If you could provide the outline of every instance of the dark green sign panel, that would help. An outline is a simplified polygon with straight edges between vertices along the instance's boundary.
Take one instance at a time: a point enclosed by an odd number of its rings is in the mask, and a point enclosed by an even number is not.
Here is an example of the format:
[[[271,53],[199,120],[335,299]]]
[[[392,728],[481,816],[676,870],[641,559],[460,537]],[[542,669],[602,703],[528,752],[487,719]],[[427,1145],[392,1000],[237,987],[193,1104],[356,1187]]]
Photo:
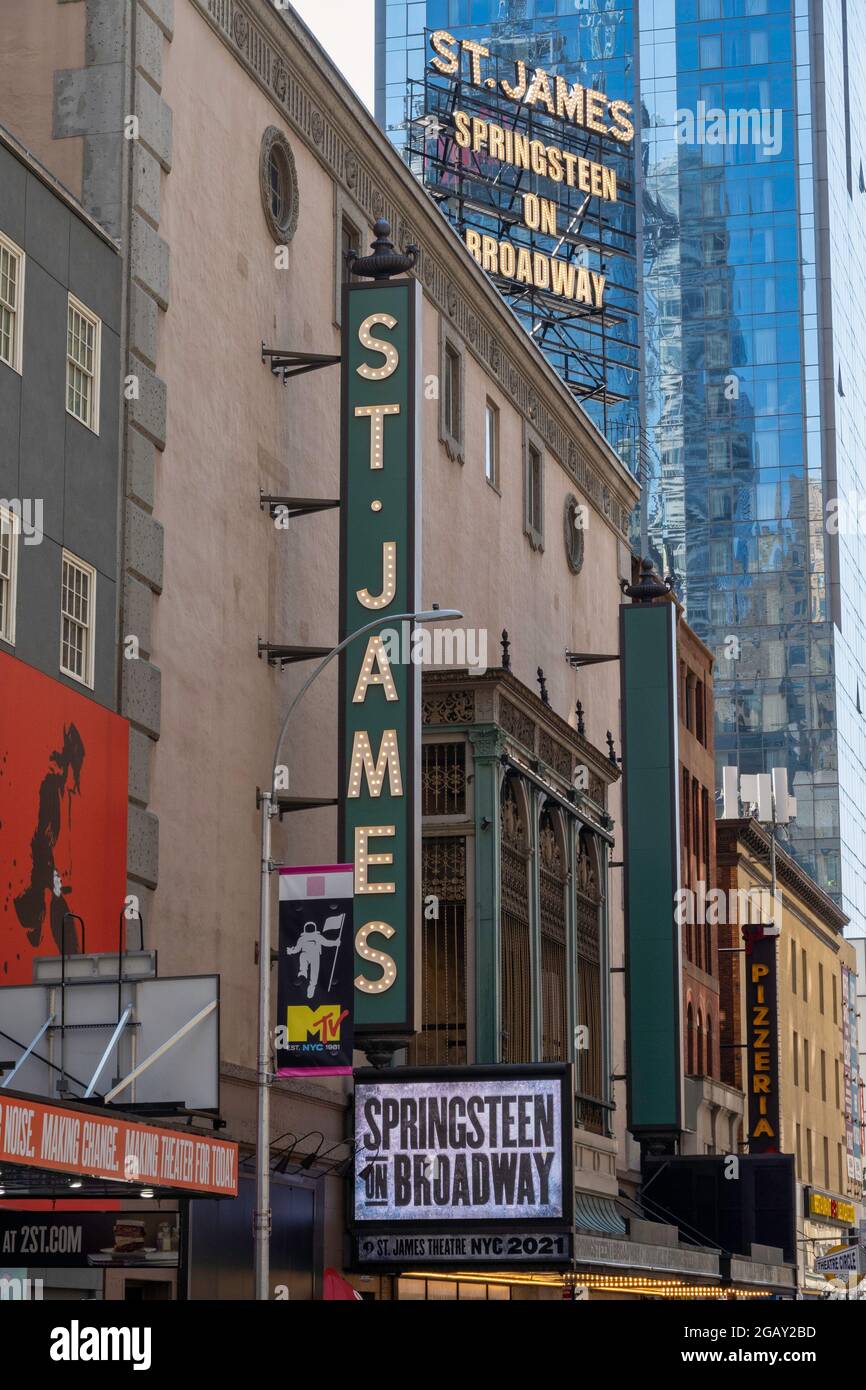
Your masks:
[[[626,918],[626,979],[628,1024],[629,1128],[635,1133],[664,1133],[682,1128],[681,969],[680,929],[674,917],[680,874],[680,843],[675,641],[676,611],[672,602],[621,607],[621,638]]]
[[[412,1034],[419,1023],[415,946],[420,925],[420,666],[412,661],[411,624],[396,623],[388,616],[418,611],[420,595],[420,481],[417,460],[418,401],[420,384],[420,286],[415,279],[352,285],[344,290],[342,385],[341,640],[381,616],[381,624],[349,645],[341,663],[340,803],[342,852],[355,866],[355,979],[358,1029],[365,1033]]]

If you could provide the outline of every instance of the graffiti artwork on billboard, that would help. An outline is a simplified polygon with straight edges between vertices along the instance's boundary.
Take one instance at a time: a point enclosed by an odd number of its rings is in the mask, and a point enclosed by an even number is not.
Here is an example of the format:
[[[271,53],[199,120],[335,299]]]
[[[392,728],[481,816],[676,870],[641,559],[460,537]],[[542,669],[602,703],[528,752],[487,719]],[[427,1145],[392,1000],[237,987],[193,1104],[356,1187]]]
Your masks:
[[[355,1093],[356,1130],[355,1223],[430,1221],[442,1223],[469,1221],[525,1223],[567,1221],[569,1202],[566,1111],[568,1106],[561,1077],[554,1068],[519,1069],[483,1070],[472,1076],[472,1069],[457,1068],[436,1073],[434,1080],[429,1070],[403,1073],[399,1080],[369,1079],[369,1072],[358,1075]]]
[[[33,957],[72,952],[116,949],[118,924],[125,900],[128,745],[128,725],[120,716],[4,653],[0,655],[0,985],[31,983]]]
[[[353,864],[280,870],[278,1002],[276,1046],[278,1075],[351,1074],[354,1024]]]

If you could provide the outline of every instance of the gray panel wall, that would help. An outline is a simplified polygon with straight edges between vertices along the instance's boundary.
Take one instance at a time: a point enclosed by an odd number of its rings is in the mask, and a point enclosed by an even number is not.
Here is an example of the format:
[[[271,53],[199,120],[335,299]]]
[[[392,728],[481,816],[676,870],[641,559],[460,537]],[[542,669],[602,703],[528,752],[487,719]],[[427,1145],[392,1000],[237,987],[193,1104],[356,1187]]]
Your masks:
[[[5,147],[0,146],[0,228],[27,254],[23,311],[23,373],[19,375],[0,362],[0,498],[42,503],[44,536],[39,544],[29,544],[19,535],[15,648],[0,642],[0,647],[81,693],[90,694],[85,686],[60,674],[61,553],[63,546],[97,570],[94,686],[93,697],[108,707],[117,708],[116,662],[120,375],[120,330],[122,263],[120,255]],[[67,413],[65,396],[67,305],[69,291],[102,320],[99,431],[98,436]]]

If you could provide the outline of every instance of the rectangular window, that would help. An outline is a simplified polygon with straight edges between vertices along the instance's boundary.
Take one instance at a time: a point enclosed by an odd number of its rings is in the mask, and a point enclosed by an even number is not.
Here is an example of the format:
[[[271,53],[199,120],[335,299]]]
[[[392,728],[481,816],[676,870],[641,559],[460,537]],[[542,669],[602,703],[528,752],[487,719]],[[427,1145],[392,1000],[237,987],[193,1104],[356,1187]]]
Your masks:
[[[823,964],[819,962],[819,1010],[821,1014],[824,1014],[824,971]]]
[[[99,393],[101,334],[101,321],[70,294],[68,308],[66,391],[67,389],[67,411],[93,432],[99,433]]]
[[[725,437],[721,438],[716,437],[707,440],[707,453],[708,469],[715,471],[725,471],[729,469],[730,463],[728,441]]]
[[[791,985],[792,993],[796,994],[797,990],[797,964],[796,945],[794,941],[791,941],[790,950],[791,974]]]
[[[799,1085],[799,1035],[795,1030],[793,1033],[793,1048],[792,1052],[793,1060],[793,1082],[795,1086]]]
[[[410,1064],[423,1066],[464,1064],[467,1060],[467,987],[466,872],[466,838],[461,836],[424,837],[422,844],[422,884],[425,897],[432,895],[439,901],[436,918],[423,917],[421,938],[422,1027],[409,1048]],[[435,749],[456,745],[431,745]],[[430,769],[425,762],[425,777]]]
[[[806,1153],[807,1163],[808,1183],[813,1184],[813,1133],[811,1129],[807,1128],[806,1135]]]
[[[802,1165],[801,1154],[802,1150],[801,1127],[800,1123],[796,1123],[796,1165],[797,1177],[802,1181]]]
[[[22,344],[25,253],[0,232],[0,360],[19,374],[22,370]]]
[[[830,1169],[829,1146],[829,1140],[826,1134],[823,1138],[824,1166],[824,1186],[829,1188],[830,1184]]]
[[[808,1003],[808,980],[807,957],[804,947],[801,952],[802,982],[802,996],[804,1001]]]
[[[445,417],[447,430],[455,439],[460,439],[460,357],[458,352],[450,343],[446,345],[445,355],[446,361],[445,384]]]
[[[707,368],[719,370],[730,365],[730,349],[728,335],[724,332],[713,332],[707,334],[705,340],[705,363]]]
[[[15,630],[18,536],[20,525],[18,517],[4,508],[0,508],[0,639],[9,644],[14,646]]]
[[[727,297],[727,287],[724,283],[719,282],[704,285],[705,317],[717,317],[727,312],[728,308]]]
[[[840,1193],[844,1191],[843,1180],[843,1163],[842,1146],[840,1142],[837,1146],[837,1168],[838,1178],[837,1189]]]
[[[805,1091],[809,1093],[810,1087],[810,1044],[808,1039],[803,1038],[803,1082]]]
[[[838,1111],[840,1107],[840,1068],[838,1058],[834,1059],[835,1081],[835,1105]]]
[[[353,250],[356,254],[360,254],[360,234],[358,230],[345,215],[341,217],[341,278],[343,283],[351,282],[353,276],[346,259],[349,252]]]
[[[700,59],[700,68],[721,68],[722,56],[722,43],[720,35],[706,35],[700,37],[699,43]]]
[[[826,1102],[827,1098],[826,1052],[822,1048],[821,1053],[820,1076],[821,1074],[821,1093],[822,1101]]]
[[[485,414],[485,476],[488,482],[495,488],[499,489],[499,408],[488,399],[486,403]]]
[[[538,550],[543,550],[543,450],[539,439],[530,435],[527,430],[524,439],[524,530],[530,540],[531,545]]]
[[[96,572],[93,568],[64,551],[62,559],[61,634],[60,671],[89,687],[93,688]]]
[[[832,1004],[833,1020],[834,1024],[838,1024],[838,1010],[837,987],[837,978],[835,974],[832,977]]]

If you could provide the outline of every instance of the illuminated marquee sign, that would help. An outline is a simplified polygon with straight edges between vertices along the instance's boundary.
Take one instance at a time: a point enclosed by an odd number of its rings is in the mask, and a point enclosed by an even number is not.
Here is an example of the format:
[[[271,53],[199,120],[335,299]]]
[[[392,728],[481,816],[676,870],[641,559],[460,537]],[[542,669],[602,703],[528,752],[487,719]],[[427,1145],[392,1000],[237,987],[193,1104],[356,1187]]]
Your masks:
[[[774,1153],[780,1150],[778,1017],[776,937],[764,937],[751,940],[751,949],[745,956],[746,981],[747,1071],[749,1128],[748,1147],[750,1153]]]
[[[452,1258],[505,1263],[510,1259],[545,1263],[567,1261],[573,1213],[572,1136],[572,1069],[567,1063],[519,1066],[400,1069],[395,1072],[368,1070],[355,1073],[355,1145],[354,1224],[360,1263]]]
[[[416,451],[420,356],[416,339],[420,323],[420,284],[409,279],[346,286],[343,311],[342,429],[341,638],[365,626],[381,613],[381,627],[349,645],[340,668],[341,745],[340,788],[341,836],[346,858],[354,865],[355,987],[357,1028],[368,1033],[406,1035],[417,1031],[419,1006],[415,943],[420,921],[420,819],[418,799],[420,747],[420,666],[412,661],[397,663],[386,637],[390,615],[418,611],[420,594],[419,488]]]
[[[526,62],[519,60],[514,64],[514,81],[487,75],[482,59],[491,58],[491,50],[476,42],[468,40],[459,41],[444,29],[432,32],[430,42],[436,54],[430,64],[443,76],[457,76],[461,70],[461,52],[468,56],[468,79],[471,84],[487,91],[498,90],[510,101],[528,108],[534,107],[567,122],[627,144],[634,139],[635,130],[631,119],[632,107],[623,100],[609,101],[605,94],[577,83],[573,85],[537,66],[530,75]]]
[[[462,81],[500,104],[504,98],[528,116],[531,112],[563,123],[564,136],[579,133],[610,138],[625,147],[635,139],[631,105],[538,68],[530,71],[523,60],[515,62],[513,76],[501,77],[490,49],[476,42],[456,39],[444,29],[431,33],[431,70],[445,78]],[[486,272],[551,295],[556,300],[571,301],[600,312],[605,306],[606,274],[555,254],[571,230],[574,216],[561,217],[558,202],[529,189],[518,195],[519,223],[529,231],[552,238],[556,248],[552,254],[467,227],[465,233],[466,247]],[[456,148],[510,169],[527,172],[551,183],[609,203],[618,202],[616,170],[569,149],[565,143],[555,143],[459,108],[452,115]]]
[[[826,1221],[847,1227],[853,1227],[857,1225],[857,1216],[855,1204],[833,1197],[829,1194],[810,1187],[807,1196],[807,1215],[822,1221]]]

